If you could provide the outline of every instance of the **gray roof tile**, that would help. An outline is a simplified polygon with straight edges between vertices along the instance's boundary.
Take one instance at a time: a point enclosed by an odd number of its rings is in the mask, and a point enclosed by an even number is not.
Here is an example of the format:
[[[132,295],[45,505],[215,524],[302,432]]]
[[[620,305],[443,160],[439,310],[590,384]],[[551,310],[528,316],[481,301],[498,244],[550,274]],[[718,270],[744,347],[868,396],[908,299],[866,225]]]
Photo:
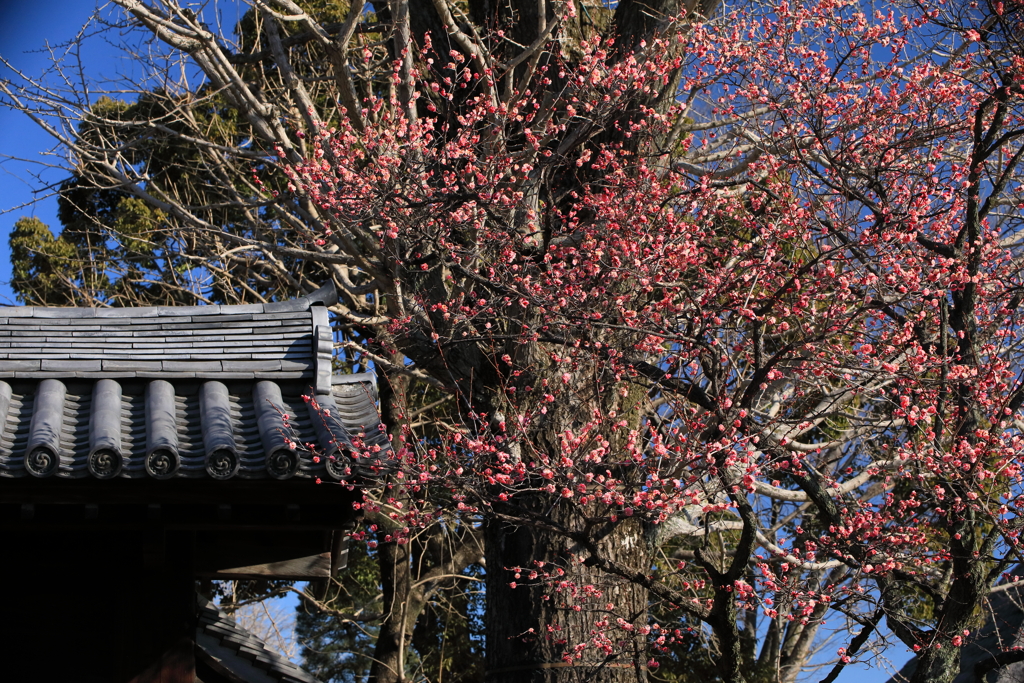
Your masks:
[[[295,301],[271,305],[204,307],[200,310],[171,308],[123,309],[7,309],[0,321],[0,373],[0,460],[0,478],[23,476],[154,478],[194,477],[243,478],[331,477],[354,481],[390,465],[391,447],[379,429],[372,378],[367,375],[340,378],[320,377],[330,365],[332,346],[325,307],[313,302],[332,303],[330,291]],[[310,412],[303,395],[325,384],[336,395],[317,396],[326,413]],[[381,454],[366,458],[369,447]],[[313,450],[291,444],[315,444]]]
[[[264,304],[233,306],[159,307],[113,309],[41,308],[28,307],[8,309],[4,324],[0,324],[0,336],[7,338],[0,347],[0,374],[37,371],[56,372],[172,373],[179,380],[182,373],[202,373],[203,377],[214,378],[217,373],[231,373],[223,378],[249,377],[254,372],[266,373],[275,371],[264,361],[289,360],[289,366],[277,365],[276,370],[289,373],[281,379],[290,379],[295,372],[307,373],[312,380],[317,360],[313,355],[313,309],[324,310],[318,301],[335,301],[332,287],[308,297],[272,306],[268,313]],[[41,360],[65,362],[40,365]],[[223,365],[225,360],[233,361],[229,368]]]
[[[93,308],[38,307],[34,307],[32,317],[37,318],[54,318],[71,319],[92,317],[96,317],[96,313],[97,309]]]
[[[157,371],[162,370],[162,365],[160,361],[154,361],[131,359],[121,360],[113,359],[102,360],[102,370],[111,372],[122,371]]]
[[[227,360],[223,362],[223,370],[228,371],[239,371],[243,370],[258,371],[270,371],[282,369],[282,360],[254,360],[246,361],[242,360],[238,361],[231,360]]]
[[[84,309],[72,309],[75,310],[90,310],[94,311],[93,316],[101,318],[153,318],[158,316],[159,312],[157,307],[132,307],[130,308],[106,308]],[[51,310],[38,307],[36,317],[40,317],[39,311]]]
[[[41,361],[41,370],[46,371],[102,371],[101,360],[92,360],[84,362],[79,360],[55,360],[45,359]]]
[[[38,370],[41,364],[41,360],[0,360],[0,370],[5,371],[25,371]]]
[[[203,598],[199,597],[200,616],[196,631],[196,643],[200,655],[210,661],[219,669],[227,670],[235,679],[277,683],[319,683],[317,679],[283,656],[273,651],[263,642],[235,624],[234,620],[229,617]]]
[[[197,306],[163,306],[157,307],[157,314],[162,317],[171,317],[201,315],[212,315],[221,313],[223,306],[219,305],[199,305]]]
[[[167,360],[163,360],[162,365],[164,370],[177,372],[177,371],[202,372],[218,372],[222,370],[221,361],[201,361],[191,360],[185,361]]]
[[[310,369],[312,365],[312,360],[307,361],[281,360],[281,371],[304,371]]]
[[[283,389],[278,373],[270,373],[271,381],[254,380],[251,373],[236,373],[231,384],[194,377],[195,373],[137,373],[138,379],[101,373],[38,372],[17,374],[35,376],[0,380],[0,412],[6,412],[6,420],[0,421],[0,477],[26,475],[25,455],[35,454],[28,462],[41,475],[65,477],[100,476],[104,472],[90,467],[90,456],[100,449],[119,453],[123,461],[115,476],[122,478],[141,478],[172,470],[170,476],[202,476],[254,478],[327,477],[354,481],[371,478],[390,464],[391,447],[379,429],[372,380],[366,374],[359,378],[365,385],[338,385],[342,387],[358,386],[363,405],[354,405],[351,398],[339,396],[340,406],[329,396],[316,397],[325,413],[313,415],[302,393],[310,391],[295,384]],[[102,404],[94,393],[102,383],[120,399]],[[154,385],[162,387],[164,409],[151,402]],[[379,445],[384,451],[368,462],[363,449]],[[56,470],[47,469],[54,453],[61,457]],[[171,429],[166,416],[174,414]],[[313,451],[300,445],[314,443]],[[286,424],[281,415],[290,415]]]
[[[0,315],[6,316],[4,318],[28,317],[32,317],[34,309],[31,307],[4,307],[0,309]]]

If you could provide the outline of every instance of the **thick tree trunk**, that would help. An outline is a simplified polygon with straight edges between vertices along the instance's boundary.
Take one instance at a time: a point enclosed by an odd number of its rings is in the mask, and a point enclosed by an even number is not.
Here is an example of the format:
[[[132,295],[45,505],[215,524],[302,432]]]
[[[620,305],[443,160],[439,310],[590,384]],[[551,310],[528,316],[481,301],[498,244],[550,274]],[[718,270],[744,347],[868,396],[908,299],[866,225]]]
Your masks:
[[[486,530],[486,683],[641,683],[646,681],[646,637],[637,632],[647,624],[648,589],[612,574],[589,561],[591,557],[645,574],[650,566],[650,552],[641,519],[625,515],[623,508],[594,501],[583,505],[576,499],[536,490],[548,482],[537,479],[505,503],[493,502],[494,515],[488,520]],[[511,456],[526,459],[546,456],[556,463],[567,431],[575,431],[598,415],[612,415],[638,428],[643,395],[634,390],[621,394],[603,381],[601,369],[581,360],[568,381],[558,366],[548,366],[549,350],[540,345],[522,345],[507,350],[520,367],[533,367],[538,374],[527,381],[539,383],[546,374],[549,385],[564,385],[564,399],[548,405],[527,441],[508,445]],[[627,430],[602,430],[609,453],[625,453]],[[608,464],[596,465],[595,475],[604,473],[617,458],[611,455]],[[625,481],[636,474],[627,468]],[[520,404],[520,412],[530,408]]]
[[[646,589],[583,564],[588,555],[564,533],[537,523],[517,523],[516,505],[529,509],[536,522],[547,517],[569,533],[582,531],[585,523],[580,510],[554,496],[532,492],[515,497],[506,517],[488,519],[485,537],[487,571],[486,658],[488,683],[587,681],[615,683],[646,681],[644,639],[633,627],[645,625],[648,596]],[[468,18],[483,32],[504,31],[509,38],[495,46],[493,54],[502,60],[513,59],[558,22],[564,22],[563,35],[589,39],[594,32],[615,38],[615,60],[630,55],[642,42],[667,29],[676,15],[689,5],[682,0],[622,0],[613,11],[598,7],[572,18],[554,3],[519,0],[496,2],[486,0],[468,5]],[[399,347],[423,370],[457,386],[469,414],[493,417],[508,412],[508,399],[487,401],[502,381],[514,384],[491,359],[501,355],[485,346],[451,345],[440,355],[424,329],[422,337],[397,340]],[[620,401],[603,386],[580,386],[565,390],[580,403],[559,406],[547,414],[548,424],[530,439],[536,452],[557,453],[560,432],[591,420],[591,408],[612,409],[638,423],[631,405],[639,396]],[[586,532],[604,558],[641,571],[650,564],[640,520],[630,519]],[[520,388],[540,381],[549,363],[547,351],[518,340],[506,351],[514,360]],[[417,41],[430,32],[435,48],[451,49],[452,40],[440,40],[449,31],[431,2],[410,3],[410,27]],[[541,52],[502,75],[501,91],[527,87],[536,68],[548,58]],[[449,295],[439,269],[433,269],[410,289],[438,292],[431,300],[444,301]],[[647,106],[675,102],[675,81],[643,103]],[[530,571],[551,572],[561,568],[563,586],[529,579]],[[567,185],[583,183],[573,166],[558,183],[561,195],[568,196]],[[614,125],[594,146],[607,142],[631,144]],[[527,194],[527,207],[539,212],[540,190]],[[504,321],[513,336],[525,321]],[[439,314],[433,322],[440,332],[450,323]],[[549,380],[559,385],[561,369],[551,367]],[[581,644],[585,648],[567,662],[562,656]],[[387,22],[385,2],[377,2],[378,18]],[[507,568],[522,566],[519,579]],[[581,367],[576,377],[594,377]],[[614,514],[614,510],[601,510],[594,515]]]
[[[562,683],[586,681],[596,683],[639,683],[646,680],[644,638],[632,627],[646,624],[647,590],[584,565],[586,555],[561,533],[534,526],[517,525],[504,521],[489,521],[486,532],[487,566],[486,658],[488,683]],[[643,567],[648,554],[640,522],[629,520],[614,525],[598,543],[602,556],[631,567]],[[516,503],[569,529],[580,525],[579,513],[550,496],[530,493]],[[522,567],[518,578],[513,570],[528,557],[532,564]],[[566,657],[580,645],[586,646],[572,657]],[[531,580],[531,571],[538,571],[538,577]]]

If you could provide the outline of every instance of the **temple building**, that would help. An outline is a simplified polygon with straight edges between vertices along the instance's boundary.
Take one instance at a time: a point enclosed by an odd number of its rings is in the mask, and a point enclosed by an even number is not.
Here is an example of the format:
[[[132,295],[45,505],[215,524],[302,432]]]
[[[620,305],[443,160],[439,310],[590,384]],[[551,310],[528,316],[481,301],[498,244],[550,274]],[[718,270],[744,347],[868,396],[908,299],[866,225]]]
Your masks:
[[[196,681],[313,681],[290,663],[267,655],[196,594],[197,580],[261,578],[326,582],[344,567],[348,536],[356,521],[359,484],[385,466],[392,451],[377,411],[372,375],[339,375],[332,372],[333,339],[327,309],[337,298],[332,286],[297,300],[264,304],[181,307],[98,308],[13,307],[0,309],[0,414],[5,415],[0,443],[0,577],[6,590],[0,630],[0,655],[6,680],[192,683]]]

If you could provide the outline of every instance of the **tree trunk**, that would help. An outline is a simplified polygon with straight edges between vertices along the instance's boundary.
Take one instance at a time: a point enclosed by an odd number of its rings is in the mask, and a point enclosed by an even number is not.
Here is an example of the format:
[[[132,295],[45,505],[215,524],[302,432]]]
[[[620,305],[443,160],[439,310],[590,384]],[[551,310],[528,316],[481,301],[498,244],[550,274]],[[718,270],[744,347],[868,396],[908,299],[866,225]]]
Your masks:
[[[422,608],[410,604],[412,590],[411,557],[411,546],[407,543],[400,545],[391,539],[392,527],[382,522],[377,533],[378,549],[378,564],[383,595],[383,607],[384,617],[376,643],[369,678],[370,683],[401,683],[405,680],[404,671],[406,647],[411,643],[413,625]],[[407,376],[386,377],[379,371],[379,387],[382,422],[387,426],[392,442],[398,444],[406,409],[406,396],[409,382]],[[403,358],[397,354],[391,354],[390,361],[401,363]]]
[[[909,683],[949,683],[960,674],[961,649],[957,643],[979,625],[979,610],[983,603],[988,589],[988,577],[989,563],[979,559],[975,555],[987,556],[990,552],[988,546],[983,546],[977,520],[971,511],[967,511],[950,526],[950,549],[953,556],[953,578],[936,620],[937,628],[932,632],[920,651],[918,665]]]
[[[487,594],[486,627],[487,683],[562,683],[586,681],[596,683],[639,683],[646,680],[644,661],[645,642],[633,627],[646,623],[647,593],[643,588],[584,565],[587,553],[581,553],[562,532],[492,520],[486,528]],[[603,557],[631,567],[643,567],[648,554],[641,524],[636,520],[626,520],[612,526],[598,544]],[[567,528],[580,527],[579,513],[552,496],[529,493],[514,502]],[[533,564],[513,571],[527,557]],[[586,646],[572,657],[566,657],[579,645]],[[536,570],[539,576],[531,581],[530,572]]]
[[[378,547],[378,561],[380,569],[385,618],[382,623],[374,651],[374,659],[370,672],[369,683],[401,683],[404,679],[405,650],[412,637],[412,629],[407,627],[407,602],[411,586],[410,559],[410,548],[409,544],[401,545],[394,542],[382,542]],[[378,536],[383,537],[385,532],[381,531]]]

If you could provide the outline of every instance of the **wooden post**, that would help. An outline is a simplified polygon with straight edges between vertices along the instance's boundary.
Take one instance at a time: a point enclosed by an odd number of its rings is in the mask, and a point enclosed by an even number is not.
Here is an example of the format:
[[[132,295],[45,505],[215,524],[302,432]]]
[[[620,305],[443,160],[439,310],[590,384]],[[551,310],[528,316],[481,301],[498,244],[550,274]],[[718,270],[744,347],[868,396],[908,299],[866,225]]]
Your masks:
[[[181,639],[170,647],[160,658],[132,680],[130,683],[195,683],[196,678],[195,665],[194,641],[192,637]]]
[[[145,580],[139,588],[139,594],[131,597],[140,601],[143,623],[124,624],[126,640],[135,640],[128,631],[135,630],[142,639],[134,668],[138,673],[128,679],[130,683],[195,683],[195,666],[194,639],[197,612],[193,572],[194,534],[188,531],[168,531],[152,526],[147,533],[147,559],[153,560],[152,546],[159,544],[163,546],[162,563],[147,566],[144,572]]]

